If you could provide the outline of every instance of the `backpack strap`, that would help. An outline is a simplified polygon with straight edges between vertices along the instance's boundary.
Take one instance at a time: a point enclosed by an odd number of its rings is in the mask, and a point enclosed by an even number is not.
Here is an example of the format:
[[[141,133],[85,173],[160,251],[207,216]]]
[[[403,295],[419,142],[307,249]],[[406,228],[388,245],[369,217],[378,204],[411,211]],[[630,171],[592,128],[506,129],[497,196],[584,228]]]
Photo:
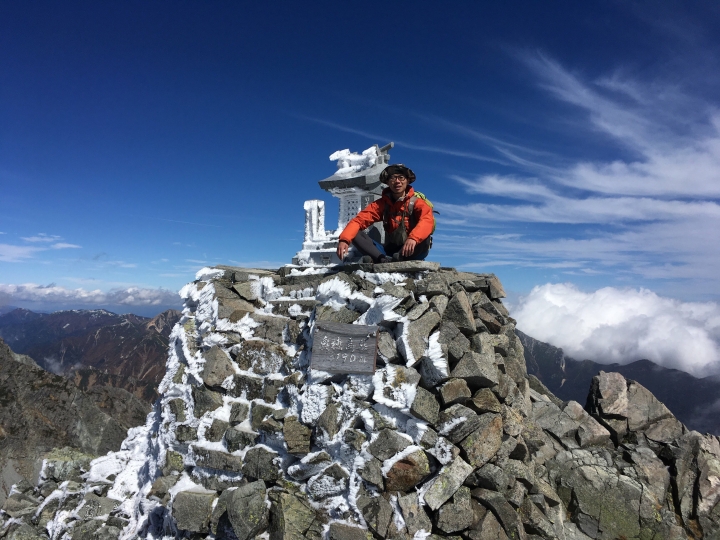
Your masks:
[[[410,199],[407,205],[408,216],[410,224],[412,230],[417,224],[414,219],[414,207],[416,202],[418,198],[415,194]]]

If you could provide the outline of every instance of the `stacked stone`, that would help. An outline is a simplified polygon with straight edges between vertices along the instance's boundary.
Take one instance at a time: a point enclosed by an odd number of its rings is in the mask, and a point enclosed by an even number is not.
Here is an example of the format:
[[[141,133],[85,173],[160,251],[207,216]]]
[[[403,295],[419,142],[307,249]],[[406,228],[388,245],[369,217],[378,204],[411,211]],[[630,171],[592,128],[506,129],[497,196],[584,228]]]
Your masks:
[[[172,337],[168,371],[160,389],[162,396],[146,427],[147,439],[138,447],[152,455],[136,465],[139,488],[121,501],[117,495],[132,491],[126,472],[107,470],[102,478],[97,459],[84,486],[66,482],[46,497],[58,505],[29,511],[5,526],[2,534],[44,534],[37,515],[56,538],[185,537],[358,540],[363,539],[455,538],[459,539],[720,538],[720,440],[688,431],[642,386],[613,373],[601,373],[594,379],[586,410],[576,402],[561,402],[525,370],[522,346],[515,334],[515,323],[502,303],[503,289],[495,275],[461,272],[424,262],[349,266],[323,274],[221,267],[201,273],[197,281],[185,288],[186,310]],[[378,325],[378,364],[374,376],[317,372],[310,367],[314,325],[317,320]],[[46,484],[17,491],[9,499],[29,498]]]

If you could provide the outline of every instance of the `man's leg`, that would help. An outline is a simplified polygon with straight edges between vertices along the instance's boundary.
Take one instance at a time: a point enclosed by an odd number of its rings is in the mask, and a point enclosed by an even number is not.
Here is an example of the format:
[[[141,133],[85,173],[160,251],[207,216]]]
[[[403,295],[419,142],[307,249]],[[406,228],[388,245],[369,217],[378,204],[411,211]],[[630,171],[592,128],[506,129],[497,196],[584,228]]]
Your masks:
[[[368,234],[363,231],[360,231],[353,241],[353,245],[362,253],[371,257],[374,262],[379,262],[381,257],[385,256],[385,252],[381,245],[372,240]]]

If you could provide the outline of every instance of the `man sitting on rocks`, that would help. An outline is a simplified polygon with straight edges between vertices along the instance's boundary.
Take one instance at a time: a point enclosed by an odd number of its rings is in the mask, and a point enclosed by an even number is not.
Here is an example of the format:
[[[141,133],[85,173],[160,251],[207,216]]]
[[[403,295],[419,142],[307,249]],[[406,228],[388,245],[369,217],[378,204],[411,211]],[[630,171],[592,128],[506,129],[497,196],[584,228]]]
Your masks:
[[[432,208],[422,197],[416,196],[411,184],[417,179],[412,170],[401,164],[393,164],[384,169],[380,175],[381,182],[389,186],[383,190],[381,198],[371,203],[349,222],[339,237],[337,255],[341,261],[345,258],[351,243],[362,253],[367,262],[388,262],[402,260],[425,260],[432,244],[432,234],[434,227],[434,220]],[[385,243],[381,244],[371,239],[364,229],[379,221],[383,222],[385,234]]]

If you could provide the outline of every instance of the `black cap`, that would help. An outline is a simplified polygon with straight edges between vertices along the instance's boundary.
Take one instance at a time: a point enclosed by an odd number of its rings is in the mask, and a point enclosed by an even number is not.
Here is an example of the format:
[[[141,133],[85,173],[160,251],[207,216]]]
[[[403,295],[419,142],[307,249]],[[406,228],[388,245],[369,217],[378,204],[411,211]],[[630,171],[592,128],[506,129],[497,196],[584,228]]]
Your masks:
[[[390,177],[396,174],[400,174],[404,176],[408,179],[408,184],[412,184],[415,180],[416,176],[414,172],[403,164],[391,164],[386,167],[380,174],[380,181],[385,184],[387,184]]]

